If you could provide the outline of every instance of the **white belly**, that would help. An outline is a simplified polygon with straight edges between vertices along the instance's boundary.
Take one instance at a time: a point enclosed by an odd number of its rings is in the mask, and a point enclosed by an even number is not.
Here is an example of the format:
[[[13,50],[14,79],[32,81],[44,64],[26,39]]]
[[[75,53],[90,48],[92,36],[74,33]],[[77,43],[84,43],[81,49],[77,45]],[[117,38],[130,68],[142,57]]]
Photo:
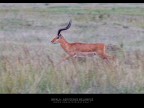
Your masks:
[[[97,53],[95,52],[77,52],[74,57],[83,57],[87,56],[91,57],[97,55]]]

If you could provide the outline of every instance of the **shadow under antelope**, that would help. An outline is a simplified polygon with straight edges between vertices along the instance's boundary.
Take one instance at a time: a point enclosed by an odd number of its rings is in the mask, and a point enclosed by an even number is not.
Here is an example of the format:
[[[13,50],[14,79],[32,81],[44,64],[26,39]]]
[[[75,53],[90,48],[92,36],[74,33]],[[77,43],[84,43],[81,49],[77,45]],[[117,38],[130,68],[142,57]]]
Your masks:
[[[106,45],[103,43],[97,43],[93,44],[87,43],[70,43],[61,35],[61,31],[62,31],[66,30],[70,28],[71,24],[72,21],[70,20],[67,26],[64,28],[59,29],[57,35],[51,42],[54,44],[59,43],[64,50],[68,55],[67,57],[63,58],[63,60],[59,63],[61,63],[66,60],[67,60],[72,57],[79,57],[92,56],[97,55],[101,58],[106,60],[111,59],[112,59],[114,58],[106,54]]]

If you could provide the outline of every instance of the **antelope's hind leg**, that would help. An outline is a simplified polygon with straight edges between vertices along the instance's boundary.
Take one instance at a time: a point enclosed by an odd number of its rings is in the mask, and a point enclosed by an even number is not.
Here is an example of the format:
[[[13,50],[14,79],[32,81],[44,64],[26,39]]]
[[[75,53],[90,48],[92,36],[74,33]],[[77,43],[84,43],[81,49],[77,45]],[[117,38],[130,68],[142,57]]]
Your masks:
[[[116,58],[114,56],[110,56],[105,54],[104,55],[100,55],[103,60],[108,64],[110,64],[116,62]]]

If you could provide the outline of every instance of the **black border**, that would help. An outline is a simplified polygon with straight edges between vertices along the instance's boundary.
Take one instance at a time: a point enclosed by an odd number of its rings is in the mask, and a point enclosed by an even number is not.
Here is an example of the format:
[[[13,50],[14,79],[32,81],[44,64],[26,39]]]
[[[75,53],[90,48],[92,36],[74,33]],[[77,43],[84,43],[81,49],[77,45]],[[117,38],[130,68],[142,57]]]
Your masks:
[[[128,0],[1,0],[0,3],[143,3],[144,1],[142,0],[130,0],[132,1]]]
[[[27,105],[31,105],[38,106],[38,105],[42,107],[42,106],[46,106],[46,107],[50,104],[58,104],[56,105],[64,104],[68,104],[66,105],[73,104],[81,104],[86,105],[93,104],[97,105],[94,107],[100,107],[104,106],[108,107],[110,105],[117,107],[126,107],[125,104],[132,105],[134,104],[138,106],[139,105],[144,102],[141,94],[1,94],[0,97],[1,107],[3,103],[6,107],[6,105],[11,105],[15,104],[20,106],[21,107],[25,107],[23,106],[30,107]],[[52,100],[55,99],[59,100],[66,99],[81,99],[79,98],[84,99],[92,99],[92,101],[88,102],[72,102],[68,101],[67,103],[60,101],[62,102],[56,102]],[[138,103],[138,104],[136,103],[137,101]]]

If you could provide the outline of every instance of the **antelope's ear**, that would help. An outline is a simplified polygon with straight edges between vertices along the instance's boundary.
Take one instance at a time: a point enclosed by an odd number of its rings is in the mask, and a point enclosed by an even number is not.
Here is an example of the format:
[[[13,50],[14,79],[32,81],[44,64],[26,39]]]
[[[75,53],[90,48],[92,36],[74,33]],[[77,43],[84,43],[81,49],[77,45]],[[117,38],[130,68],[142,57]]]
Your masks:
[[[64,37],[60,36],[59,38],[62,39]]]

